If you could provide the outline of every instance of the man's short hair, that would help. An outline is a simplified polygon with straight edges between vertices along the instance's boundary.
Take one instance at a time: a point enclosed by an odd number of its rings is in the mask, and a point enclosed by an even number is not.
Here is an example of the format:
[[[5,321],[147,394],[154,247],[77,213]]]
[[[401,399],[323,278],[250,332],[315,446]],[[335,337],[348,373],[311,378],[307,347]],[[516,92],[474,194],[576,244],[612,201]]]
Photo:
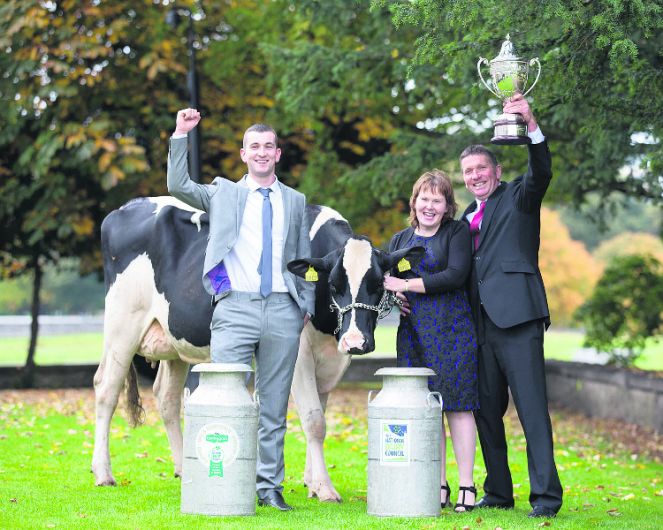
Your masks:
[[[469,156],[476,155],[485,155],[490,161],[494,167],[498,166],[497,158],[494,153],[483,145],[470,145],[464,149],[461,153],[458,160],[462,163],[463,159]]]
[[[260,133],[265,132],[270,132],[274,134],[274,138],[275,144],[278,148],[278,137],[276,131],[270,126],[266,124],[262,123],[257,123],[252,125],[244,131],[243,142],[243,147],[246,148],[246,135],[251,132],[256,132]]]

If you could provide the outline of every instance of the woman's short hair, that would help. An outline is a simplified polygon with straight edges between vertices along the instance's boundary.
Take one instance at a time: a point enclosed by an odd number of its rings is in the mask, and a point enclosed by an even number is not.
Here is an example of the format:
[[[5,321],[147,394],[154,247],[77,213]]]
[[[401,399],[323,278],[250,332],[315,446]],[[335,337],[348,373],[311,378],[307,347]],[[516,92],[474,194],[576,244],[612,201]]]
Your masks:
[[[453,188],[450,177],[444,172],[436,169],[423,173],[414,184],[411,197],[409,202],[410,210],[408,221],[413,228],[417,228],[419,224],[416,216],[415,205],[418,195],[423,191],[430,191],[444,196],[447,204],[447,209],[443,216],[442,223],[455,217],[458,209],[458,205],[455,200]]]

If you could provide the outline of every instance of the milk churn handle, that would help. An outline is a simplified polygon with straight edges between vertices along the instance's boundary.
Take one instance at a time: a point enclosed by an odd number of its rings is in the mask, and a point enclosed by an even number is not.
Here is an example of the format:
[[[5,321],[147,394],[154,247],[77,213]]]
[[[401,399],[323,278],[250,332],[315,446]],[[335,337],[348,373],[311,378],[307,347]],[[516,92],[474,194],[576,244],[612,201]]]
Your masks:
[[[372,395],[374,391],[375,390],[369,390],[368,395],[367,401],[370,405]]]
[[[260,401],[258,391],[256,388],[253,393],[253,400],[258,406],[259,408],[260,404]]]
[[[428,408],[432,408],[434,405],[431,404],[431,398],[434,396],[438,398],[439,406],[442,411],[443,409],[443,400],[441,395],[440,392],[434,391],[430,392],[429,392],[426,398]]]
[[[183,406],[186,407],[186,405],[190,396],[190,389],[187,387],[186,386],[183,390],[183,398],[182,403],[183,401]]]

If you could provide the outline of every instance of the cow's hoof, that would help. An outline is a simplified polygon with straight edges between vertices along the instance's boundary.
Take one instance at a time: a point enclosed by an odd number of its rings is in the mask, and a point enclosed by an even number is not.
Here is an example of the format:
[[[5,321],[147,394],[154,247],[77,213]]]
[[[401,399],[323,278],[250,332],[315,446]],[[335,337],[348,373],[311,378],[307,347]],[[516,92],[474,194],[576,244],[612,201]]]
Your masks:
[[[316,489],[309,489],[308,498],[318,498],[320,502],[333,503],[341,503],[342,499],[340,495],[333,487],[323,486]]]
[[[319,498],[320,502],[331,503],[338,503],[338,504],[342,503],[342,499],[339,494],[337,497],[325,498]]]
[[[112,477],[107,479],[97,480],[95,483],[96,486],[116,486],[116,482]]]
[[[90,472],[94,474],[95,478],[95,486],[116,486],[116,482],[112,474],[109,469],[105,471],[96,472],[93,464],[90,469]]]

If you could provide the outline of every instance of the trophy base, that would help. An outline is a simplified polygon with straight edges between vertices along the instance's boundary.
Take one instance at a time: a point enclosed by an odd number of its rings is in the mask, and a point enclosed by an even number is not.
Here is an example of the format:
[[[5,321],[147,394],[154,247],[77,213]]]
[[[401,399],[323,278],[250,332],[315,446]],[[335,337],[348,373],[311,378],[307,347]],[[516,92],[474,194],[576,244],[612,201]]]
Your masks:
[[[527,125],[523,117],[519,114],[503,113],[496,118],[494,122],[494,136],[491,140],[491,144],[502,145],[517,145],[530,144],[531,140],[528,135]]]
[[[508,136],[503,135],[499,136],[495,136],[491,138],[490,142],[495,145],[524,145],[531,144],[531,139],[527,136],[524,137],[520,136]]]

